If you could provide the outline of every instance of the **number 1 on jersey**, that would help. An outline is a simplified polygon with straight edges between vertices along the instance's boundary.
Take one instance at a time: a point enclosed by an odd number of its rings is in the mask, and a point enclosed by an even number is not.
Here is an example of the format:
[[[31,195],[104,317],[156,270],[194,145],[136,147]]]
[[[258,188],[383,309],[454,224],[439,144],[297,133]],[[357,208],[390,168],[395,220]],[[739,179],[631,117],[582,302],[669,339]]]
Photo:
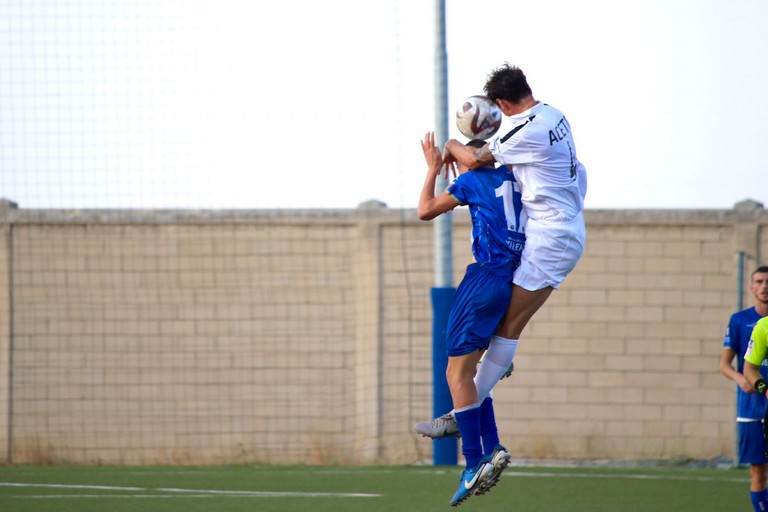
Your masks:
[[[520,215],[516,213],[515,205],[521,205],[521,193],[518,183],[510,180],[505,180],[500,187],[495,189],[495,195],[502,199],[508,230],[517,232],[520,225]],[[522,214],[521,207],[517,209]]]

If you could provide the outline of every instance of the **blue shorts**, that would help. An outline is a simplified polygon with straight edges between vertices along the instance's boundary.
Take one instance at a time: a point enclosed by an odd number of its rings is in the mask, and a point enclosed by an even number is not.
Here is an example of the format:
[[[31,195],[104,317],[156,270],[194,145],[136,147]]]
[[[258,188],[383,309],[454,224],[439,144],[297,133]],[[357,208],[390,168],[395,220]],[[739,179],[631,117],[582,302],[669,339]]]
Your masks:
[[[502,273],[488,269],[476,262],[468,266],[464,277],[458,287],[448,321],[446,341],[447,356],[461,356],[486,347],[507,310],[510,302],[512,285],[512,273]]]
[[[739,440],[738,444],[739,448],[739,463],[744,464],[757,465],[766,464],[765,441],[763,431],[763,425],[761,421],[753,421],[749,422],[737,422],[738,434]]]

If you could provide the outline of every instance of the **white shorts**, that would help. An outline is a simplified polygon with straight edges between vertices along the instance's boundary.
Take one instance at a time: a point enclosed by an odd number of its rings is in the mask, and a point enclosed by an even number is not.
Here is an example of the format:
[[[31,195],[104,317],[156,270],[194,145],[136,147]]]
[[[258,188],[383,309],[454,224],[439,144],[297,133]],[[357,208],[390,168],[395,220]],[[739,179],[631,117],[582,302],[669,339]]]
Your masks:
[[[558,222],[528,219],[526,225],[526,240],[519,267],[515,270],[513,283],[529,291],[534,291],[550,286],[556,289],[569,273],[574,269],[584,250],[586,237],[586,232],[583,213],[579,213],[577,217],[567,222]]]

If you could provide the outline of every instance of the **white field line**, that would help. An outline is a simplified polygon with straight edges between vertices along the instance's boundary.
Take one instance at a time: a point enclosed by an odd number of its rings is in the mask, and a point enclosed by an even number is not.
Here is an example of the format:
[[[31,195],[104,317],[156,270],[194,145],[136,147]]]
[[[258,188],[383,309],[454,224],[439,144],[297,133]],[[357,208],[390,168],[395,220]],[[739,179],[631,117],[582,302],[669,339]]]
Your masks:
[[[717,482],[734,482],[743,483],[750,480],[747,478],[741,478],[729,477],[723,478],[717,477],[677,476],[661,475],[639,474],[608,474],[602,473],[598,474],[582,473],[557,473],[541,472],[531,473],[507,470],[501,475],[507,477],[541,477],[545,478],[558,477],[597,478],[639,480],[663,480],[686,481],[699,481],[706,482],[710,481]]]
[[[650,479],[661,479],[692,481],[732,481],[744,482],[743,478],[727,477],[666,476],[659,475],[643,474],[579,473],[530,472],[516,472],[512,469],[516,466],[510,466],[503,474],[511,476],[542,477],[571,476],[589,478]],[[99,474],[166,475],[187,475],[216,474],[221,472],[217,470],[178,470],[168,471],[146,470],[125,471],[115,470],[100,470]],[[324,475],[333,474],[358,474],[365,473],[388,474],[399,473],[400,469],[358,468],[351,469],[339,468],[317,468],[316,471]],[[416,470],[415,474],[431,474],[438,475],[460,473],[462,466],[440,468],[425,468]],[[307,472],[303,469],[297,469],[293,470],[281,469],[282,473],[289,474],[294,473],[299,475]],[[41,474],[41,471],[25,471],[21,470],[14,474],[35,476]],[[724,475],[729,472],[727,470],[723,470]]]
[[[162,488],[63,484],[47,484],[0,482],[0,487],[35,488],[116,491],[127,492],[131,494],[78,494],[56,495],[36,495],[16,496],[16,498],[38,499],[85,498],[168,498],[183,496],[189,498],[204,498],[228,496],[253,497],[306,497],[310,498],[333,497],[366,498],[381,497],[381,494],[361,493],[299,492],[220,490],[204,489]],[[566,472],[561,473],[549,472],[525,472],[508,470],[503,473],[503,477],[552,478],[564,478],[571,477],[582,478],[640,480],[661,480],[715,482],[730,482],[742,484],[750,480],[744,477],[681,476],[646,474],[618,474]],[[427,474],[444,474],[452,471],[440,469],[425,470],[418,473]],[[337,474],[352,472],[341,469],[328,471]],[[135,494],[138,492],[155,492],[158,494]],[[359,474],[360,469],[353,470]]]
[[[501,475],[507,477],[552,478],[561,477],[594,478],[638,480],[660,480],[693,481],[732,482],[744,483],[749,481],[749,477],[717,476],[706,476],[682,475],[678,476],[650,474],[637,474],[573,472],[548,472],[544,471],[532,472],[515,471],[510,467]],[[418,474],[431,474],[435,475],[454,474],[458,475],[462,469],[459,465],[455,468],[439,469],[422,469],[414,472]],[[336,469],[321,470],[323,474],[341,474],[354,473],[359,474],[367,469]],[[379,474],[384,473],[394,473],[398,470],[380,470],[375,469],[367,471]],[[727,474],[728,470],[724,470],[723,475]]]
[[[50,499],[90,499],[94,498],[101,499],[169,499],[167,498],[178,499],[181,497],[177,494],[61,494],[59,495],[26,495],[12,496],[16,499],[35,499],[39,500]],[[192,498],[196,499],[205,498],[213,498],[217,496],[209,494],[191,494],[182,496],[185,498]]]
[[[381,494],[361,493],[306,492],[253,491],[196,489],[129,487],[117,486],[80,485],[60,484],[47,484],[0,482],[0,487],[69,489],[88,490],[133,491],[168,493],[173,496],[198,494],[207,496],[232,496],[255,497],[308,497],[312,498],[331,497],[339,497],[362,498],[381,497]],[[130,495],[123,495],[130,498]]]

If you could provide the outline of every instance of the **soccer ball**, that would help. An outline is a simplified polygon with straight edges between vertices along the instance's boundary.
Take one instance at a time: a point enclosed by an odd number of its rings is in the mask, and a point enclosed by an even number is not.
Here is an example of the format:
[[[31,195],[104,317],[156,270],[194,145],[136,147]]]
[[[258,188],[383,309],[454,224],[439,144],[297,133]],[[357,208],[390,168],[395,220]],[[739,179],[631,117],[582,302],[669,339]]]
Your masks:
[[[500,109],[494,104],[490,102],[486,96],[476,95],[467,98],[459,108],[456,113],[456,123],[459,130],[464,136],[470,139],[481,139],[485,140],[491,137],[499,130],[502,120]]]

